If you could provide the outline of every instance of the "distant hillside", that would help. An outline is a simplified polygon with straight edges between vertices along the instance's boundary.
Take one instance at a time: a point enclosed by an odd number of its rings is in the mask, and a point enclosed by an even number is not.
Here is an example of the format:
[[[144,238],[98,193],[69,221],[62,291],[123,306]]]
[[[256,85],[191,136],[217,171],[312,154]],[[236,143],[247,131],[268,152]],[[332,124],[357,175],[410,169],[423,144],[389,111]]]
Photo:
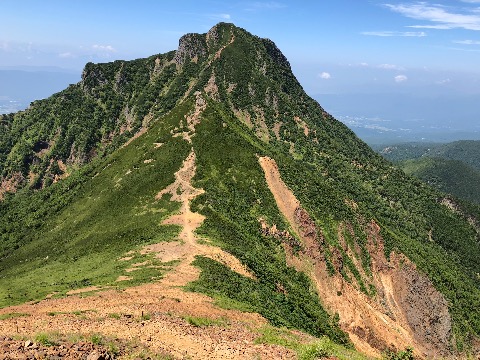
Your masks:
[[[406,160],[397,164],[408,174],[415,176],[444,192],[454,195],[456,197],[480,204],[480,172],[472,167],[467,165],[461,161],[430,157],[426,157],[417,159]]]
[[[460,161],[480,171],[480,141],[466,140],[449,143],[434,148],[430,151],[429,156],[442,158],[451,160],[455,160]]]
[[[480,170],[480,141],[468,140],[462,140],[449,143],[425,143],[421,142],[407,143],[403,143],[391,145],[374,145],[373,149],[380,153],[385,158],[390,161],[395,162],[423,157],[434,157],[452,160],[458,160],[479,170]]]
[[[259,343],[282,345],[304,359],[332,356],[350,360],[353,348],[372,357],[413,346],[416,357],[426,358],[478,356],[480,332],[480,208],[459,202],[398,169],[375,152],[307,95],[292,72],[288,60],[271,40],[259,38],[232,24],[220,23],[205,34],[187,34],[180,39],[178,50],[141,59],[86,65],[80,81],[18,113],[0,116],[0,308],[0,337],[20,332],[27,338],[41,325],[65,337],[80,328],[77,338],[110,335],[127,343],[135,337],[152,351],[169,350],[178,358],[245,358],[241,348],[231,348],[225,334],[238,346],[230,327],[241,327],[245,346]],[[68,314],[59,309],[80,293],[95,294],[92,301],[71,301]],[[300,344],[308,336],[314,344],[305,350]],[[192,340],[192,326],[204,329]],[[331,347],[320,347],[326,336]],[[255,322],[249,338],[245,329]],[[282,352],[270,358],[283,358]]]
[[[390,145],[388,144],[382,144],[372,145],[372,148],[386,159],[392,162],[397,162],[406,160],[419,158],[427,154],[434,148],[442,146],[444,144],[436,143],[410,142],[402,143]]]
[[[444,192],[451,194],[459,198],[480,204],[480,141],[467,141],[463,140],[445,144],[425,143],[412,143],[400,144],[389,146],[377,146],[376,150],[387,159],[396,163],[408,174],[415,176]]]

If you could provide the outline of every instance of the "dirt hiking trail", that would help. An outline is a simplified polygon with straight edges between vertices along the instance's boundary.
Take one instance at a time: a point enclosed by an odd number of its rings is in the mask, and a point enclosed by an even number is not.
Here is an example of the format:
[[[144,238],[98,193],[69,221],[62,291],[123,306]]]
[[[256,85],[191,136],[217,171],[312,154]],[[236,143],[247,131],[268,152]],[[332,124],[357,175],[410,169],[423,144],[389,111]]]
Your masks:
[[[191,182],[195,172],[195,154],[192,150],[175,176],[175,182],[157,194],[158,198],[167,193],[172,194],[172,200],[181,202],[181,212],[165,220],[165,224],[176,224],[183,227],[177,241],[146,246],[142,251],[154,254],[162,261],[179,260],[178,265],[157,282],[130,288],[121,291],[110,290],[83,297],[77,294],[60,299],[46,299],[35,304],[27,304],[0,309],[0,314],[20,313],[29,315],[0,321],[0,344],[4,336],[30,339],[40,332],[56,333],[65,336],[100,334],[107,337],[138,343],[155,353],[167,354],[180,359],[295,359],[295,353],[282,347],[253,343],[259,335],[257,329],[267,324],[266,320],[258,314],[222,309],[214,306],[211,298],[201,294],[183,291],[182,287],[199,277],[199,270],[190,264],[198,254],[221,262],[244,276],[254,277],[234,256],[216,247],[209,245],[205,238],[200,244],[195,231],[205,219],[202,215],[191,211],[189,202],[204,191],[193,187]],[[215,323],[211,326],[196,326],[188,322],[192,318],[209,318]]]

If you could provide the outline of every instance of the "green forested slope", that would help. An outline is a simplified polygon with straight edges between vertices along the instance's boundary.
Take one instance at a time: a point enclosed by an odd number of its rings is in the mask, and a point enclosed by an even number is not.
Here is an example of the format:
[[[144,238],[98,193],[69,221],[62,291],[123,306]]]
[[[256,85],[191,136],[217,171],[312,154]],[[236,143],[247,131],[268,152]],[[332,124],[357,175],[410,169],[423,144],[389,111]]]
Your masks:
[[[377,149],[385,158],[395,163],[404,170],[407,174],[412,175],[417,177],[443,192],[451,194],[456,197],[478,204],[480,204],[480,159],[480,141],[457,141],[452,143],[442,144],[434,144],[412,143],[400,144]]]
[[[387,159],[394,162],[425,157],[443,158],[443,159],[460,161],[480,171],[480,141],[470,140],[462,140],[449,143],[411,143],[397,144],[385,147],[383,146],[374,146],[375,150],[379,152]]]
[[[406,173],[417,177],[444,192],[480,205],[480,171],[476,170],[470,166],[461,161],[455,160],[450,160],[439,158],[427,157],[422,159],[404,161],[398,164]]]
[[[281,230],[289,230],[289,226],[278,209],[265,181],[257,156],[268,156],[276,160],[283,179],[310,215],[326,241],[319,245],[327,263],[331,261],[330,249],[335,248],[342,253],[354,283],[368,296],[376,296],[369,274],[371,261],[366,245],[366,223],[372,220],[379,224],[388,255],[394,249],[407,255],[446,298],[454,321],[454,339],[460,347],[474,336],[480,336],[480,289],[479,208],[457,204],[453,208],[446,206],[443,194],[399,170],[373,151],[342,124],[331,117],[313,100],[307,96],[293,75],[287,60],[271,41],[258,38],[230,24],[219,24],[206,35],[190,34],[183,38],[177,52],[141,60],[87,66],[82,82],[65,91],[75,93],[70,99],[61,93],[34,105],[27,111],[2,118],[1,144],[3,180],[9,180],[16,171],[25,179],[16,194],[8,194],[0,205],[0,306],[41,298],[54,291],[61,292],[87,285],[111,284],[129,264],[117,260],[129,250],[138,250],[141,245],[175,238],[178,228],[159,224],[180,206],[166,197],[155,201],[155,195],[173,181],[174,175],[191,149],[195,150],[197,167],[193,185],[206,191],[192,203],[193,209],[207,217],[198,232],[236,257],[256,274],[256,281],[238,275],[221,264],[206,258],[197,258],[196,263],[202,270],[201,277],[189,287],[219,298],[229,298],[262,314],[275,324],[298,328],[316,335],[327,334],[338,342],[347,343],[346,335],[338,329],[337,320],[323,309],[309,278],[286,265],[281,239],[262,234],[259,217]],[[190,143],[178,136],[185,127],[185,118],[194,108],[196,90],[206,99],[207,105]],[[360,249],[364,277],[340,244],[337,231],[341,223],[349,223],[355,231],[348,242]],[[69,164],[70,177],[50,185],[44,181],[51,176],[50,163],[59,160]],[[139,276],[131,282],[146,281],[161,274],[170,264],[157,264],[160,268]],[[125,147],[119,146],[141,127],[148,130]],[[41,155],[35,147],[39,141],[50,144]],[[42,183],[27,180],[31,171]],[[96,125],[89,123],[98,114]],[[74,136],[67,138],[68,128]],[[285,292],[278,292],[279,283]]]

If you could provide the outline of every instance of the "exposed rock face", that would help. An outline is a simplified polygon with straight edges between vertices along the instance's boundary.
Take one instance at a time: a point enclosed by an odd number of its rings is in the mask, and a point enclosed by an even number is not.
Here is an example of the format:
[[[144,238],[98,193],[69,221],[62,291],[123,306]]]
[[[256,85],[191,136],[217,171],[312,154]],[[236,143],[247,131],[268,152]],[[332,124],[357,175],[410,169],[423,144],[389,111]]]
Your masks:
[[[14,172],[10,178],[3,178],[0,184],[0,201],[1,201],[6,193],[15,193],[17,188],[24,180],[24,178],[20,172]]]
[[[390,273],[392,279],[394,300],[399,308],[403,310],[406,321],[413,331],[415,339],[424,344],[430,344],[432,348],[445,349],[449,348],[449,341],[451,334],[451,318],[448,312],[448,305],[443,295],[436,290],[428,278],[417,270],[415,265],[404,256],[400,255],[392,254],[390,262],[394,267]]]
[[[207,52],[207,46],[205,40],[205,36],[198,34],[186,34],[180,38],[178,50],[177,50],[174,58],[174,62],[178,65],[183,65],[185,62],[190,61],[195,58],[202,58],[206,56]]]
[[[340,273],[349,271],[345,262],[349,256],[349,246],[344,240],[341,248],[328,244],[332,264],[335,271],[333,276],[327,268],[323,251],[325,240],[321,230],[283,182],[274,159],[260,158],[260,163],[265,173],[266,179],[279,208],[295,230],[302,242],[295,252],[290,241],[284,241],[284,246],[287,256],[287,262],[298,270],[309,274],[316,287],[322,302],[331,312],[339,315],[341,328],[349,334],[352,341],[358,349],[373,356],[377,356],[384,350],[399,350],[413,345],[417,356],[424,358],[449,355],[451,323],[447,302],[441,293],[436,290],[430,280],[416,269],[415,265],[405,255],[392,253],[388,261],[385,256],[383,240],[380,234],[380,228],[373,220],[365,224],[371,263],[372,283],[378,293],[374,296],[367,296],[352,280],[348,281]],[[367,277],[361,268],[363,277]]]
[[[64,341],[45,344],[32,342],[31,340],[23,341],[0,336],[0,359],[60,359],[64,358],[69,359],[104,360],[114,359],[116,356],[101,345],[97,345],[87,342],[71,343]],[[123,353],[123,349],[121,349],[120,353]]]

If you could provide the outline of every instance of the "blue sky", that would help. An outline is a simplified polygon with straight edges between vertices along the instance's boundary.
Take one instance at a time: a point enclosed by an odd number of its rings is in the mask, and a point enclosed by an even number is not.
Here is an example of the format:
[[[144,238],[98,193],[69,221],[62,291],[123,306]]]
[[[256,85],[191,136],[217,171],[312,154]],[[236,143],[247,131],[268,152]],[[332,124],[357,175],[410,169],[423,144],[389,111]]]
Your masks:
[[[357,92],[418,92],[440,93],[450,92],[472,94],[480,93],[480,0],[444,0],[410,1],[380,0],[318,0],[233,1],[76,0],[0,0],[0,67],[25,65],[44,66],[56,66],[80,71],[87,61],[105,62],[117,59],[132,59],[176,49],[179,37],[188,32],[204,33],[219,21],[232,22],[256,35],[272,39],[289,59],[296,75],[309,94]]]

